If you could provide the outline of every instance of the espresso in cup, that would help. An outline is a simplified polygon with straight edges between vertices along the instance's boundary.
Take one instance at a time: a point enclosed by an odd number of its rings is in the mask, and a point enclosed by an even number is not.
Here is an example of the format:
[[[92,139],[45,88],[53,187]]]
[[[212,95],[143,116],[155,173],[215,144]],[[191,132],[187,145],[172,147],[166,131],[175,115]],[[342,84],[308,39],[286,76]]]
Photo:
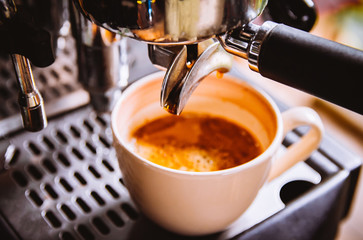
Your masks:
[[[181,116],[172,116],[160,107],[160,89],[165,72],[158,72],[138,80],[124,91],[112,113],[111,123],[115,149],[123,179],[131,197],[141,212],[163,228],[179,234],[195,236],[214,233],[225,230],[245,212],[266,182],[282,173],[298,162],[306,159],[318,146],[323,134],[323,127],[319,116],[311,109],[302,107],[290,109],[281,113],[272,99],[264,92],[239,78],[225,75],[220,79],[210,75],[201,82],[188,101]],[[289,131],[301,126],[308,126],[309,130],[298,140],[283,151],[279,151],[284,137]],[[178,156],[178,160],[174,162],[174,155]]]
[[[140,156],[154,163],[167,167],[179,170],[201,172],[222,170],[234,167],[245,163],[258,156],[263,150],[260,143],[256,137],[246,129],[237,123],[221,117],[211,115],[192,112],[185,112],[178,116],[170,115],[164,116],[148,121],[131,132],[130,141],[132,145],[134,152]]]

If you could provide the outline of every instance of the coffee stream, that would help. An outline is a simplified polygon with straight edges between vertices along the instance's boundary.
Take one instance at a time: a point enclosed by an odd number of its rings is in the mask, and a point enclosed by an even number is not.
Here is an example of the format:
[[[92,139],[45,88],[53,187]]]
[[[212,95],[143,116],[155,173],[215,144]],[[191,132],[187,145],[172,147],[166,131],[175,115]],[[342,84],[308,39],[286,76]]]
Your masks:
[[[167,115],[148,122],[136,129],[131,134],[131,142],[136,153],[146,159],[160,165],[174,169],[199,172],[220,170],[234,167],[247,162],[259,155],[262,151],[261,144],[244,128],[226,119],[205,114],[189,113],[184,113],[180,116]]]

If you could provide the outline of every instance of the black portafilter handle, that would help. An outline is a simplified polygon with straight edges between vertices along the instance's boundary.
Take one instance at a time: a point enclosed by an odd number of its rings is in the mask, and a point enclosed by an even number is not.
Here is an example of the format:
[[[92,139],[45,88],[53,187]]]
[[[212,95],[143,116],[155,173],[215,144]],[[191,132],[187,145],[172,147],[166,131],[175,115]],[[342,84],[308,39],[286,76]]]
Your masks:
[[[361,114],[363,114],[363,97],[361,84],[363,81],[363,51],[329,40],[316,36],[304,31],[293,28],[288,26],[267,21],[259,27],[251,23],[243,29],[236,30],[219,37],[220,42],[227,51],[244,58],[248,59],[250,68],[258,72],[263,76],[284,84],[304,91]],[[242,40],[245,44],[240,44]]]
[[[363,78],[363,51],[329,40],[309,34],[317,18],[316,8],[313,0],[269,0],[262,17],[265,20],[272,20],[273,22],[268,21],[260,26],[249,24],[240,29],[234,30],[218,38],[225,49],[232,54],[248,59],[250,68],[258,72],[263,76],[292,87],[307,92],[363,115],[363,97],[361,85]]]
[[[305,91],[322,98],[354,111],[363,115],[363,96],[362,92],[363,72],[363,51],[346,46],[284,25],[279,25],[272,29],[261,46],[258,63],[258,68],[261,75],[301,90]]]

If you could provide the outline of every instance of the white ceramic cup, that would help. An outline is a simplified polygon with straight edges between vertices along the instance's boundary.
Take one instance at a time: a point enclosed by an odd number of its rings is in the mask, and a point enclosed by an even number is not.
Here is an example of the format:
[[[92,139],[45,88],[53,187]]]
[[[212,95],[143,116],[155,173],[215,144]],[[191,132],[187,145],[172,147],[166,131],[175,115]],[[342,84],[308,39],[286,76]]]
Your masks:
[[[207,77],[197,88],[189,100],[184,110],[211,114],[221,116],[239,123],[255,135],[263,145],[264,150],[262,154],[247,163],[229,169],[207,172],[191,172],[172,169],[155,164],[135,154],[128,140],[130,131],[146,121],[168,113],[160,107],[160,91],[164,72],[158,72],[140,79],[126,89],[114,108],[111,121],[114,138],[114,145],[125,184],[138,208],[149,218],[166,229],[184,235],[200,235],[214,233],[225,229],[245,212],[256,196],[259,190],[269,179],[277,176],[299,161],[305,160],[319,145],[323,132],[323,125],[318,115],[312,109],[304,107],[293,108],[281,113],[272,99],[264,92],[239,79],[229,76],[225,76],[221,79],[211,76]],[[299,126],[310,126],[310,130],[297,142],[290,146],[282,155],[277,158],[277,154],[286,133]]]

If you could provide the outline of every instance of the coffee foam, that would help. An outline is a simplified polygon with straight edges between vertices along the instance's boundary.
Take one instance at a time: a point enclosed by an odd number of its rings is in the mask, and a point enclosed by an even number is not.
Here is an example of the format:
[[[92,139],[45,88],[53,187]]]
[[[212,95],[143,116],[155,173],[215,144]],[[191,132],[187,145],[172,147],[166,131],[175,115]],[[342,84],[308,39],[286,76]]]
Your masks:
[[[213,171],[225,169],[237,166],[249,161],[261,153],[262,149],[261,145],[255,137],[251,135],[248,131],[237,124],[222,118],[205,114],[198,114],[188,112],[179,117],[169,115],[149,121],[132,132],[131,136],[130,145],[134,152],[146,159],[157,164],[174,169],[190,171]]]
[[[267,148],[271,142],[273,136],[268,132],[263,123],[250,112],[245,109],[240,107],[234,103],[223,99],[217,99],[207,96],[200,96],[192,95],[182,114],[183,115],[188,112],[201,113],[225,118],[233,122],[246,129],[258,139],[263,149]],[[156,118],[164,116],[169,116],[171,115],[161,108],[159,102],[147,102],[134,115],[130,117],[129,121],[125,122],[120,132],[122,138],[126,145],[130,138],[130,133],[142,125]],[[128,132],[124,130],[128,128]]]

